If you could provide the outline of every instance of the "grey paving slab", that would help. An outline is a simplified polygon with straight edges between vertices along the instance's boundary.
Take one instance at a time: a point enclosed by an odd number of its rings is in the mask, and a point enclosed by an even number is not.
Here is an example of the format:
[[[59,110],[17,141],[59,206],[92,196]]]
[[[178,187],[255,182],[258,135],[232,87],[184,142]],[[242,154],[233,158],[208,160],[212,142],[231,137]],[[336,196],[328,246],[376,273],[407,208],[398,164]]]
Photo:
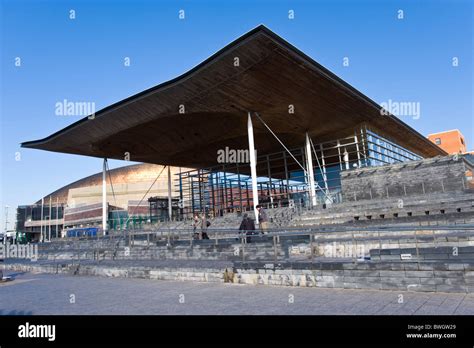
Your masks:
[[[359,315],[385,314],[390,315],[434,315],[447,314],[474,315],[474,294],[426,293],[352,289],[335,289],[257,286],[235,284],[161,281],[145,279],[113,278],[6,272],[16,278],[12,282],[0,283],[0,315],[30,314],[34,315],[83,314],[160,314],[164,315],[183,314],[214,314],[233,315],[244,314],[255,315],[268,314]],[[403,295],[403,303],[398,303],[399,295]]]

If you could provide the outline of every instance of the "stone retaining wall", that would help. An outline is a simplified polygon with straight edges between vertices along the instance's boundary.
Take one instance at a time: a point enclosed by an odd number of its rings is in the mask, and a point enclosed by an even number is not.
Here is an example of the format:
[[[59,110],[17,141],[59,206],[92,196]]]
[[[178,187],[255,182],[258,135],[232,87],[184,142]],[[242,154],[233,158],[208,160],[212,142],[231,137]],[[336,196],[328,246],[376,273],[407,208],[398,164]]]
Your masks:
[[[434,263],[424,262],[352,263],[322,263],[293,265],[298,267],[270,264],[239,264],[232,268],[161,268],[141,266],[130,267],[103,265],[44,264],[36,263],[18,263],[1,265],[3,269],[28,272],[63,273],[74,275],[138,278],[146,279],[209,282],[224,282],[254,285],[263,285],[352,289],[365,289],[434,292],[474,293],[474,263]]]
[[[433,194],[449,192],[456,193],[466,190],[465,173],[468,168],[464,158],[457,156],[447,156],[393,164],[377,167],[365,167],[341,172],[341,188],[344,201],[363,200],[368,200],[378,197],[404,197],[412,195]]]
[[[427,263],[400,262],[396,263],[345,263],[323,264],[327,269],[261,269],[237,268],[234,281],[241,284],[291,286],[355,289],[396,290],[403,291],[440,292],[469,293],[474,293],[474,264],[456,263]]]
[[[61,264],[17,263],[3,265],[4,270],[11,270],[24,272],[43,273],[62,274],[88,276],[95,276],[145,279],[162,280],[186,281],[209,282],[224,282],[224,275],[227,269],[199,268],[164,268],[142,267],[138,266],[134,267],[129,267],[73,264]]]

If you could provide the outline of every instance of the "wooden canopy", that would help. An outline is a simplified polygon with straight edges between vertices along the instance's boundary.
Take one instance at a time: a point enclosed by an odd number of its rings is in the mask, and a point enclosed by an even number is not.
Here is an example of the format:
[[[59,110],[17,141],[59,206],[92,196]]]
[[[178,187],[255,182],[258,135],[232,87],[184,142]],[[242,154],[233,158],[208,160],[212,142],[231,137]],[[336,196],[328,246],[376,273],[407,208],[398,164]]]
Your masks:
[[[380,130],[385,137],[424,157],[431,157],[446,154],[440,148],[394,116],[381,116],[381,107],[264,26],[259,26],[231,43],[191,70],[176,78],[116,103],[97,112],[94,119],[85,118],[43,139],[22,143],[22,147],[105,158],[122,159],[128,152],[131,161],[199,168],[216,165],[217,151],[226,147],[233,149],[248,149],[247,126],[247,111],[256,111],[288,148],[303,147],[307,130],[315,143],[354,134],[354,130],[363,123]],[[255,145],[259,154],[272,153],[282,150],[281,146],[259,121],[254,120]],[[292,105],[295,113],[288,113]]]

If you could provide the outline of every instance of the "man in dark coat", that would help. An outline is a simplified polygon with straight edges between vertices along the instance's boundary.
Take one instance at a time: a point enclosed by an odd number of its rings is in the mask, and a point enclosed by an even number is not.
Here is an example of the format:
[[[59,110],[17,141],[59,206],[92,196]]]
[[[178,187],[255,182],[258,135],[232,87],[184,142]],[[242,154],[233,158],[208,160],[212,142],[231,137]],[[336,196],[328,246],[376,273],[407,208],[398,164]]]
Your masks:
[[[247,237],[246,238],[246,242],[249,243],[251,242],[251,239],[250,234],[251,236],[254,232],[252,231],[255,231],[255,225],[253,219],[252,220],[249,216],[248,218],[248,214],[244,214],[243,219],[239,228],[240,231],[243,231]],[[243,232],[239,232],[239,234],[241,233]]]
[[[261,205],[257,205],[256,208],[258,212],[258,216],[259,226],[262,234],[267,234],[268,232],[268,222],[269,220],[267,214],[265,210]]]

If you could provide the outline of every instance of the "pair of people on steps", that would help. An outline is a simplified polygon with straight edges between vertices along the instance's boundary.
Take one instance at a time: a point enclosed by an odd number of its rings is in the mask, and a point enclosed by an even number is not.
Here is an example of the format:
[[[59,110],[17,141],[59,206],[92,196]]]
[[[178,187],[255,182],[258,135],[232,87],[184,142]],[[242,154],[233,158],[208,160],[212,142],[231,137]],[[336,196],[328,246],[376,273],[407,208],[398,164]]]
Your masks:
[[[239,228],[239,230],[244,232],[247,236],[246,239],[247,243],[251,243],[251,235],[255,234],[255,225],[253,220],[247,215],[249,214],[244,214],[243,219]],[[266,234],[268,229],[268,218],[267,214],[265,210],[261,205],[257,205],[256,210],[257,208],[258,215],[259,227],[262,234]],[[243,232],[238,232],[241,233]]]
[[[194,215],[192,227],[193,225],[193,238],[196,239],[209,239],[209,238],[207,234],[207,228],[210,226],[210,222],[206,220],[205,216],[200,217],[198,213]]]

